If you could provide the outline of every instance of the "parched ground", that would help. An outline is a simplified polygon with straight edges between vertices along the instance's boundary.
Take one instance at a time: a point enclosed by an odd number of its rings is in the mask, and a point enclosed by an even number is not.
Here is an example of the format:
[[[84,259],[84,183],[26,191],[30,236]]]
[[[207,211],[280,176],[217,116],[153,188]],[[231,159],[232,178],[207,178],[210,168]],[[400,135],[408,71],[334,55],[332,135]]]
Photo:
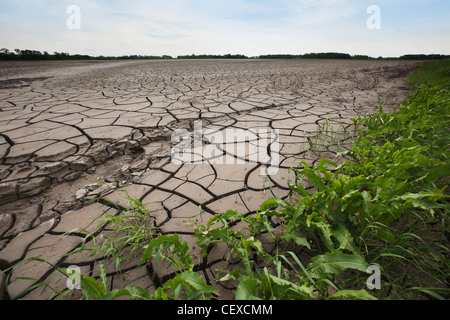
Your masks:
[[[105,197],[123,207],[128,206],[124,193],[116,190],[123,183],[129,194],[138,199],[149,209],[160,232],[169,235],[176,233],[191,245],[191,254],[199,271],[213,284],[217,270],[226,268],[225,250],[212,250],[207,263],[203,263],[201,250],[195,246],[192,227],[188,221],[206,222],[212,215],[232,209],[244,214],[255,213],[263,201],[274,196],[284,198],[290,193],[287,184],[289,168],[304,160],[312,165],[323,156],[332,157],[344,149],[353,129],[351,118],[359,114],[377,112],[382,101],[385,111],[389,111],[402,102],[406,92],[403,81],[418,63],[393,61],[292,60],[202,60],[192,61],[174,60],[170,61],[9,62],[0,64],[0,269],[5,269],[26,258],[37,257],[62,267],[79,266],[85,275],[98,276],[98,263],[105,263],[110,288],[121,288],[131,284],[152,290],[164,279],[169,271],[147,266],[137,267],[136,259],[122,265],[122,273],[117,273],[108,259],[81,254],[62,257],[80,246],[87,232],[95,232],[102,215],[117,213],[117,208],[90,200]],[[54,274],[51,265],[31,261],[15,268],[6,292],[0,288],[0,297],[14,297],[31,285],[32,281],[13,279],[18,276],[47,280]],[[173,132],[189,133],[194,143],[202,143],[188,155],[199,163],[183,163],[172,161],[171,152],[179,141],[172,141]],[[247,137],[241,140],[225,136],[240,129]],[[266,171],[271,166],[266,159],[275,160],[278,167],[276,175]],[[202,123],[202,133],[209,132],[217,138],[206,135],[200,138],[193,132]],[[39,289],[24,297],[28,299],[43,299]],[[228,288],[223,287],[223,297],[229,297]],[[61,236],[75,229],[85,230]],[[200,205],[204,214],[198,214]],[[265,154],[266,158],[255,156]]]

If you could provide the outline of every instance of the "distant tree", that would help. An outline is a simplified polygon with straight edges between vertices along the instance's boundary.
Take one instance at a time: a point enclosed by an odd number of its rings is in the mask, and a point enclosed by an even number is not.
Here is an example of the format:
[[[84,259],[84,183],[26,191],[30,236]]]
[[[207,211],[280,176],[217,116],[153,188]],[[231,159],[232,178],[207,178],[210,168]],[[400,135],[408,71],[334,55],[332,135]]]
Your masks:
[[[18,58],[18,56],[14,53],[16,52],[11,52],[10,50],[6,48],[2,48],[1,50],[0,48],[0,60],[17,60]]]
[[[355,55],[351,58],[358,60],[367,60],[372,59],[372,58],[366,55]]]
[[[449,55],[433,54],[426,55],[424,54],[407,54],[409,55],[404,55],[399,58],[399,59],[404,60],[436,60],[449,59],[450,57]]]
[[[278,54],[270,55],[262,55],[258,58],[263,59],[351,59],[352,57],[351,55],[344,53],[336,53],[330,52],[328,53],[309,53],[301,55]]]
[[[173,59],[173,57],[168,55],[157,56],[149,55],[132,55],[115,57],[111,56],[106,57],[102,56],[93,57],[88,55],[82,55],[78,54],[72,55],[62,52],[55,52],[51,55],[46,51],[42,52],[35,50],[23,49],[14,49],[14,53],[7,48],[2,48],[0,51],[0,60],[69,60],[111,60],[118,59],[122,60],[131,59],[150,59],[154,60],[165,59]],[[404,55],[399,58],[392,57],[382,58],[384,57],[373,58],[366,55],[356,55],[352,56],[346,53],[328,52],[323,52],[319,53],[308,53],[299,55],[287,54],[276,54],[262,55],[252,58],[267,59],[345,59],[366,60],[370,59],[389,60],[431,60],[450,59],[450,55],[432,54],[412,54]],[[240,54],[230,54],[220,55],[202,54],[200,55],[193,54],[189,55],[180,55],[176,59],[247,59],[250,57]]]
[[[32,50],[24,49],[26,50],[21,50],[19,54],[20,59],[25,60],[41,60],[42,58],[42,54],[40,51]]]
[[[269,55],[260,55],[259,58],[262,59],[294,59],[302,57],[300,56],[284,54],[271,54]]]

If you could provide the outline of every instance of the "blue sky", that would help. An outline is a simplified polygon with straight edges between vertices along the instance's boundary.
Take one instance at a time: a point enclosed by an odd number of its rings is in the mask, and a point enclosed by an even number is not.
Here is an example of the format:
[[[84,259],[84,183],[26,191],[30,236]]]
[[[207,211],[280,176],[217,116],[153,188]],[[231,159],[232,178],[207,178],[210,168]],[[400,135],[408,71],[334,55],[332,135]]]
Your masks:
[[[94,55],[127,55],[132,54],[153,55],[216,54],[239,53],[251,56],[280,53],[297,54],[312,52],[346,52],[352,54],[366,54],[372,56],[398,56],[411,53],[433,53],[450,54],[450,0],[398,0],[394,1],[376,0],[220,0],[130,0],[126,1],[86,0],[0,0],[0,46],[12,50],[16,48],[64,52]],[[380,7],[381,29],[368,29],[366,22],[370,16],[366,10],[371,4]],[[71,4],[80,7],[80,29],[69,29],[66,23],[70,15],[66,10]]]

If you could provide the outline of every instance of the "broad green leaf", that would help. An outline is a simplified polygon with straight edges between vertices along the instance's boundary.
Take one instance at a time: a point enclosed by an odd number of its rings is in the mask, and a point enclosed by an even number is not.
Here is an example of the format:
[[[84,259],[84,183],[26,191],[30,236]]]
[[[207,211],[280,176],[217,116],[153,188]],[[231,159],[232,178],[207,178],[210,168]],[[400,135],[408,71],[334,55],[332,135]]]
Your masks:
[[[169,300],[169,298],[167,294],[164,290],[164,288],[159,287],[156,291],[153,298],[155,299],[153,300],[161,300],[165,301]]]
[[[304,212],[307,206],[305,202],[304,201],[300,201],[298,204],[298,205],[292,218],[293,220],[297,220]]]
[[[395,187],[393,191],[390,193],[389,198],[392,198],[400,194],[402,194],[408,189],[412,186],[411,185],[408,181],[404,181],[402,182],[398,181],[398,183]]]
[[[408,193],[403,195],[396,198],[397,199],[405,201],[414,200],[421,200],[425,198],[431,198],[437,200],[438,200],[445,197],[440,190],[438,190],[434,192],[420,192],[415,194],[413,193]],[[413,203],[420,203],[417,201]]]
[[[324,158],[323,157],[317,166],[324,170],[328,170],[328,165],[330,165],[336,168],[337,167],[338,167],[337,163],[328,159]]]
[[[260,208],[260,211],[265,211],[279,207],[283,207],[286,208],[291,206],[291,205],[284,201],[280,199],[276,198],[272,198],[263,202],[263,203]]]
[[[354,243],[353,238],[351,234],[344,226],[339,224],[335,226],[335,227],[331,229],[331,234],[337,239],[340,244],[339,250],[340,249],[344,249],[348,250],[354,254],[361,255],[361,253]]]
[[[312,229],[314,228],[318,229],[320,237],[322,241],[330,251],[335,249],[334,244],[332,238],[332,234],[330,229],[331,225],[326,221],[326,219],[321,216],[316,212],[313,212],[309,217],[308,215],[307,222],[308,226]]]
[[[144,289],[140,287],[126,287],[127,291],[128,289],[129,296],[131,300],[150,300],[151,298],[149,291]]]
[[[376,235],[381,239],[389,243],[394,242],[396,238],[394,233],[386,229],[380,229],[376,231]]]
[[[302,237],[300,233],[297,231],[287,230],[283,236],[283,237],[287,242],[292,241],[293,241],[298,245],[299,245],[309,248],[307,249],[311,249],[311,248],[310,244],[306,238]]]
[[[126,289],[114,290],[103,295],[99,300],[114,300],[120,297],[129,296],[130,296],[130,294],[129,290],[125,288]]]
[[[197,290],[200,290],[201,292],[208,293],[216,292],[218,290],[217,289],[211,286],[207,285],[204,279],[198,274],[192,271],[185,271],[177,276],[187,283]]]
[[[428,179],[434,180],[441,177],[446,177],[450,176],[450,164],[445,164],[437,167],[428,171],[427,176]]]
[[[259,295],[259,280],[250,278],[240,282],[237,289],[236,290],[235,295],[235,299],[238,300],[252,300]]]
[[[99,281],[93,278],[94,277],[89,277],[87,278],[81,277],[81,285],[84,292],[91,296],[96,300],[100,300],[102,296],[106,294],[106,292],[103,286],[101,285],[100,285]]]
[[[367,264],[365,260],[362,256],[353,254],[353,255],[344,254],[340,251],[332,251],[334,252],[329,252],[324,255],[317,256],[312,258],[312,262],[308,265],[308,271],[311,277],[316,279],[325,278],[327,274],[332,275],[338,275],[347,269],[353,269],[361,271],[366,272],[367,268]]]
[[[278,295],[269,298],[273,299],[277,298],[282,299],[296,299],[294,300],[303,299],[311,299],[314,297],[312,287],[308,286],[299,286],[292,282],[273,275],[268,273],[268,272],[266,267],[264,271],[265,279],[270,280],[270,286],[272,291]]]
[[[189,270],[193,268],[192,260],[189,253],[187,253],[189,249],[187,242],[181,243],[178,234],[174,234],[176,235],[170,236],[164,235],[152,240],[148,245],[146,249],[140,262],[140,264],[145,263],[149,261],[153,258],[162,259],[162,258],[168,260],[177,267],[181,270]]]
[[[413,287],[412,290],[415,290],[420,291],[433,297],[438,300],[445,300],[447,299],[443,297],[434,291],[434,290],[449,291],[448,289],[438,288],[427,288]]]
[[[356,290],[342,290],[334,294],[327,299],[331,300],[343,298],[350,298],[360,300],[379,300],[363,289],[358,291]]]
[[[260,253],[264,252],[264,250],[262,244],[260,240],[253,240],[251,244],[253,248],[256,248]]]
[[[288,182],[288,185],[291,190],[300,195],[304,197],[309,197],[310,195],[310,194],[301,184],[295,185],[297,184],[293,184],[290,182]]]
[[[306,163],[307,162],[303,162],[304,166],[305,166],[302,171],[305,173],[309,180],[317,190],[321,191],[325,189],[327,187],[326,186],[322,180],[322,178],[315,173],[311,168],[310,169]]]

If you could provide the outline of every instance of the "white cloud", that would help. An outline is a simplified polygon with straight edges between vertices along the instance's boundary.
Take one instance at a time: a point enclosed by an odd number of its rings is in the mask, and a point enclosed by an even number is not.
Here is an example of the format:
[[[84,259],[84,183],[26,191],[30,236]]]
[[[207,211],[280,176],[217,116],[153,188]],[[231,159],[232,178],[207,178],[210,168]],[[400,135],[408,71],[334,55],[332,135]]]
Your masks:
[[[377,0],[382,8],[382,30],[369,31],[366,27],[367,14],[366,10],[371,1],[329,0],[185,0],[155,1],[133,0],[127,1],[111,0],[78,0],[22,1],[2,0],[3,9],[0,13],[0,28],[7,31],[2,35],[2,46],[10,48],[24,48],[96,55],[152,54],[159,55],[166,54],[175,55],[197,53],[215,54],[238,53],[253,55],[272,53],[299,53],[323,51],[338,51],[374,55],[398,55],[416,48],[417,52],[436,50],[449,54],[450,50],[447,34],[438,29],[448,30],[449,24],[441,9],[433,10],[430,5],[424,6],[421,0],[416,2]],[[75,3],[81,8],[81,30],[68,30],[66,26],[67,6]],[[434,0],[430,3],[439,3],[442,8],[449,6],[442,0]],[[424,41],[426,47],[417,45],[417,41]]]

